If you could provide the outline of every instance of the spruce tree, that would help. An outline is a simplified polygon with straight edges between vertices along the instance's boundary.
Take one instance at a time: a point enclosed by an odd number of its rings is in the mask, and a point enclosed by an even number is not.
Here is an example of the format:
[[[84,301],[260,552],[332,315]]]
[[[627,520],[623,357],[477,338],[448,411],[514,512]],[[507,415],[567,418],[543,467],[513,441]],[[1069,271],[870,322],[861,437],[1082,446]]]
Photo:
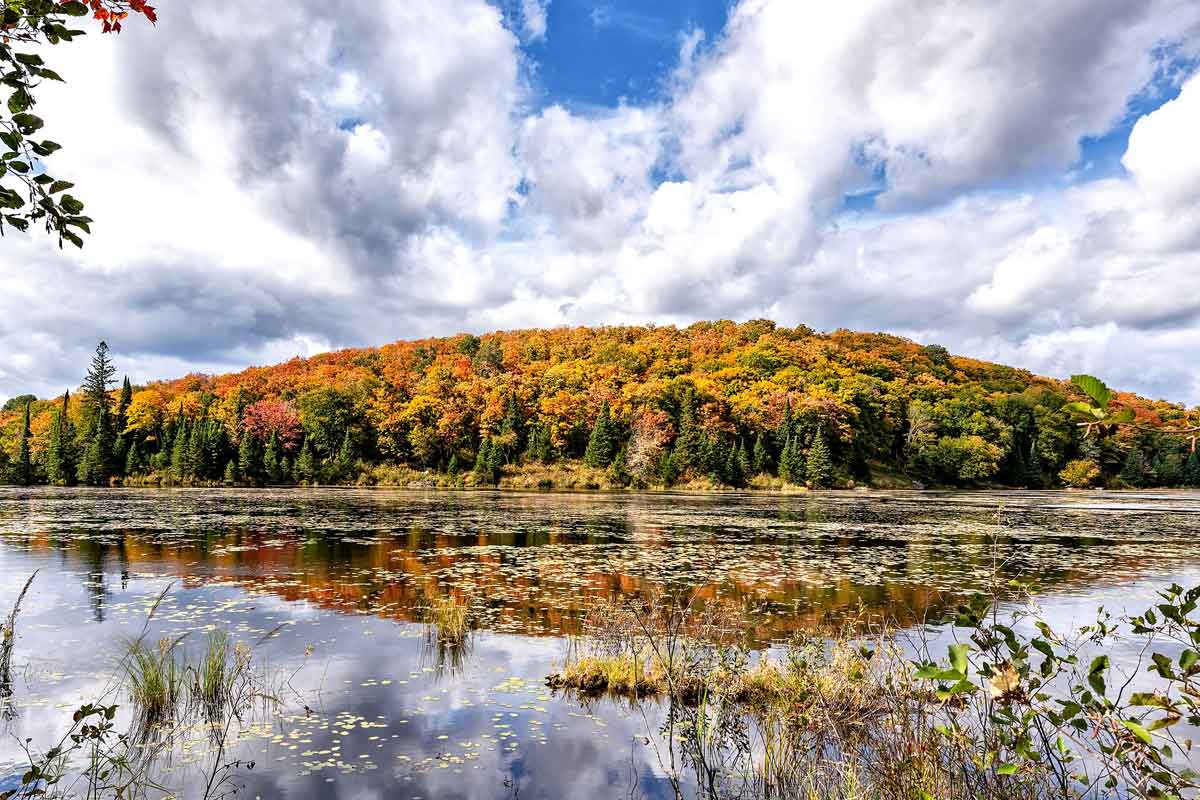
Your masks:
[[[302,445],[297,459],[295,465],[295,477],[297,481],[309,483],[314,480],[316,473],[316,466],[309,440],[306,436]]]
[[[14,482],[22,486],[32,485],[34,476],[30,445],[31,435],[30,402],[25,402],[23,425],[20,438],[18,456],[14,466]]]
[[[77,468],[76,457],[76,436],[73,424],[69,415],[69,392],[64,392],[61,407],[55,411],[49,433],[46,456],[46,469],[48,480],[55,485],[69,485],[75,481]]]
[[[259,471],[259,461],[258,450],[254,436],[248,431],[243,431],[241,437],[238,450],[237,469],[238,474],[242,480],[251,481],[258,477]]]
[[[766,446],[762,433],[761,432],[756,435],[753,449],[752,462],[752,468],[753,474],[759,475],[768,473],[770,469],[770,454]]]
[[[489,437],[485,437],[481,442],[476,454],[473,470],[474,475],[478,483],[490,482],[488,472],[489,467],[491,442]]]
[[[460,470],[457,453],[452,452],[448,463],[446,472],[449,476],[453,477],[457,476]]]
[[[337,462],[336,467],[339,474],[344,480],[348,476],[353,467],[355,455],[352,438],[349,430],[346,430],[337,455]]]
[[[95,423],[93,431],[77,469],[77,476],[80,482],[86,485],[101,486],[106,484],[113,473],[111,461],[112,423],[109,412],[101,406],[101,411]]]
[[[1137,488],[1144,486],[1146,475],[1146,467],[1144,455],[1139,447],[1133,446],[1128,453],[1119,474],[1119,479],[1128,486]]]
[[[1184,485],[1194,488],[1200,487],[1200,457],[1198,457],[1195,449],[1192,449],[1185,463],[1183,474],[1183,481]]]
[[[809,449],[806,461],[806,476],[809,483],[818,488],[826,488],[832,484],[833,468],[829,449],[822,430],[818,430]]]
[[[680,417],[679,433],[676,438],[672,455],[672,467],[675,474],[681,474],[687,470],[702,467],[702,454],[703,438],[696,418],[695,401],[693,396],[689,395],[683,401]]]
[[[628,470],[627,445],[623,445],[618,450],[608,467],[606,471],[606,476],[610,482],[622,486],[628,485],[630,481],[630,476]]]
[[[185,422],[182,426],[177,428],[174,437],[170,458],[170,466],[172,478],[177,481],[182,481],[190,475],[190,471],[188,467],[188,458],[190,450],[190,426]]]
[[[86,443],[85,459],[88,463],[86,469],[81,461],[78,473],[82,482],[84,471],[90,476],[86,482],[92,485],[104,484],[113,471],[113,448],[115,440],[114,423],[109,392],[116,370],[112,364],[106,342],[102,341],[98,345],[83,383],[84,407],[84,427],[80,432]]]
[[[132,476],[141,472],[143,468],[141,453],[137,440],[131,442],[127,450],[125,464],[124,474],[127,476]]]
[[[128,410],[131,404],[132,398],[132,388],[128,376],[124,376],[121,391],[119,397],[116,414],[115,433],[119,441],[127,439],[125,428],[126,429],[128,422]]]
[[[726,461],[723,471],[723,479],[726,484],[731,486],[738,487],[744,485],[745,472],[742,468],[740,441],[734,448],[728,450]]]
[[[226,463],[223,474],[223,482],[228,485],[236,484],[237,479],[237,473],[234,459],[230,459]]]
[[[268,482],[276,484],[283,482],[283,456],[277,433],[273,431],[263,452],[263,468]]]
[[[740,485],[746,483],[755,473],[748,447],[743,446],[743,442],[739,440],[736,450],[736,456],[738,468],[742,479]]]
[[[798,485],[804,483],[807,477],[805,456],[798,436],[792,435],[786,442],[781,455],[779,469],[779,475],[785,482]]]
[[[604,400],[602,404],[586,448],[584,456],[585,463],[594,468],[604,468],[610,464],[617,450],[617,437],[608,402]]]
[[[785,395],[785,406],[784,413],[779,424],[776,429],[775,434],[775,439],[776,451],[779,455],[779,463],[782,470],[783,464],[783,451],[789,441],[794,438],[796,432],[790,402],[790,397]],[[785,477],[781,473],[779,477]]]

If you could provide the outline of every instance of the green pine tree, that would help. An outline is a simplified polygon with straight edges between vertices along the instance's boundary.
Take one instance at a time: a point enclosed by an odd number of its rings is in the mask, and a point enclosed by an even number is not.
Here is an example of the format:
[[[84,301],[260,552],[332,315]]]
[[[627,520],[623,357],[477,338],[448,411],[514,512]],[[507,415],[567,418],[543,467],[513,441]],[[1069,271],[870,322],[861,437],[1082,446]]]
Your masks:
[[[346,430],[337,455],[336,470],[341,480],[345,480],[349,478],[353,469],[355,456],[355,452],[351,435],[349,430]]]
[[[190,440],[191,436],[190,426],[185,422],[182,426],[177,428],[174,436],[170,458],[171,477],[176,481],[183,482],[190,474],[188,459],[190,451]]]
[[[833,468],[830,452],[822,430],[818,430],[809,449],[806,461],[806,475],[807,481],[817,488],[827,488],[832,484]]]
[[[1144,454],[1139,447],[1134,446],[1128,452],[1118,477],[1125,485],[1136,488],[1144,486],[1147,475],[1147,468]]]
[[[741,447],[740,442],[731,449],[727,448],[727,455],[723,470],[722,478],[727,485],[737,487],[744,486],[745,472],[742,467]]]
[[[610,464],[617,450],[617,437],[608,402],[604,401],[601,406],[600,410],[590,436],[584,456],[585,463],[594,468],[604,468]]]
[[[22,486],[28,486],[32,484],[34,479],[34,472],[30,446],[31,432],[30,403],[25,403],[23,424],[19,444],[18,457],[13,466],[13,471],[14,482]]]
[[[758,475],[769,473],[771,466],[771,460],[770,455],[761,432],[756,435],[751,462],[752,464],[752,473]]]
[[[127,444],[126,428],[128,423],[128,412],[132,399],[132,388],[128,376],[124,376],[117,406],[115,421],[115,434],[119,443]]]
[[[98,486],[106,485],[113,472],[111,463],[112,455],[112,424],[109,412],[102,407],[95,424],[94,429],[77,469],[77,475],[79,482],[85,485]]]
[[[69,485],[75,481],[77,476],[76,435],[69,413],[69,392],[65,392],[60,406],[55,412],[49,433],[46,455],[46,471],[48,480],[53,484],[62,486]]]
[[[101,341],[96,349],[83,383],[84,411],[83,429],[79,432],[90,443],[94,436],[99,419],[105,414],[111,415],[112,408],[109,392],[116,371],[109,356],[109,349],[105,341]],[[111,448],[111,442],[102,441],[99,446]],[[113,421],[109,419],[110,430]],[[102,454],[107,458],[108,452]]]
[[[243,431],[238,449],[237,472],[241,480],[252,481],[260,476],[261,456],[254,436],[248,431]]]
[[[283,483],[283,455],[277,433],[273,431],[263,452],[263,467],[267,481],[273,484]]]
[[[794,421],[790,403],[790,396],[785,396],[785,406],[784,413],[774,435],[776,451],[779,455],[779,466],[783,469],[783,451],[787,444],[796,434]],[[784,477],[781,472],[780,477]]]
[[[735,453],[737,461],[737,467],[741,477],[741,481],[738,485],[744,485],[755,473],[750,455],[749,448],[743,446],[743,442],[739,440]]]
[[[1192,449],[1185,463],[1182,478],[1184,486],[1195,488],[1200,487],[1200,460],[1195,449]]]
[[[804,483],[807,478],[807,467],[805,457],[798,436],[793,435],[786,442],[780,459],[779,476],[784,482],[799,485]]]
[[[237,472],[235,462],[232,458],[226,462],[223,474],[223,482],[228,485],[234,485],[237,481]]]
[[[606,470],[606,477],[612,483],[621,486],[629,485],[630,477],[628,470],[627,445],[623,445],[619,449]]]
[[[679,475],[688,470],[702,467],[702,456],[703,438],[697,421],[694,396],[688,394],[682,404],[679,426],[679,433],[675,441],[671,461],[674,474]]]
[[[315,478],[317,473],[317,469],[316,465],[310,444],[309,439],[306,437],[302,445],[298,456],[295,463],[295,477],[298,482],[311,483]]]
[[[460,470],[460,466],[458,460],[457,452],[452,452],[447,467],[447,474],[453,477],[457,476]]]
[[[143,468],[142,458],[140,448],[138,442],[134,439],[127,448],[124,472],[125,476],[133,476],[140,473]]]

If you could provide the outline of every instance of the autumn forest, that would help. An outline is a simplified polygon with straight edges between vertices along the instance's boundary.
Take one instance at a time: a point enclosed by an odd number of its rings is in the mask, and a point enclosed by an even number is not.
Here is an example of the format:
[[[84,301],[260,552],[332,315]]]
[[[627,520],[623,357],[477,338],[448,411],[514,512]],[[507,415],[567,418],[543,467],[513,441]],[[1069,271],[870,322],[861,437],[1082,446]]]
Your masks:
[[[149,485],[421,484],[568,487],[719,487],[984,486],[1041,487],[1106,485],[1116,487],[1198,485],[1200,468],[1190,440],[1160,430],[1187,418],[1185,408],[1119,393],[1116,402],[1157,431],[1127,428],[1108,436],[1081,429],[1062,407],[1079,396],[1072,385],[1001,365],[951,355],[939,345],[923,346],[895,336],[838,331],[827,334],[757,320],[674,327],[618,327],[530,330],[398,342],[377,348],[346,350],[220,376],[195,375],[142,385],[116,381],[118,370],[101,342],[81,386],[55,398],[15,397],[0,414],[0,469],[16,484]]]

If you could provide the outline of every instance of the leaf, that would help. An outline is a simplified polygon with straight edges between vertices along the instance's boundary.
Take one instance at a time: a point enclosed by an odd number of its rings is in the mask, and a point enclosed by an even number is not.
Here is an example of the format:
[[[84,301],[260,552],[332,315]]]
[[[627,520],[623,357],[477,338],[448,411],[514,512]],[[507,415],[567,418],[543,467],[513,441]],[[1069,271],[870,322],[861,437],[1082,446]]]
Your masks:
[[[1071,382],[1079,389],[1090,398],[1102,409],[1107,409],[1112,397],[1112,393],[1102,381],[1090,375],[1080,374],[1071,376]]]
[[[69,194],[65,194],[59,201],[62,208],[66,213],[73,215],[79,214],[84,209],[84,204]]]
[[[70,181],[57,180],[52,183],[48,191],[52,194],[71,188],[75,185]]]
[[[84,3],[73,0],[59,6],[60,10],[69,15],[78,17],[87,15],[90,11]]]
[[[1104,674],[1109,667],[1110,662],[1108,655],[1102,655],[1096,657],[1091,663],[1087,680],[1092,689],[1100,695],[1104,695],[1106,690]]]
[[[1134,410],[1130,408],[1123,408],[1118,411],[1105,417],[1105,421],[1110,424],[1128,424],[1134,422],[1136,418]]]
[[[1195,650],[1187,649],[1179,656],[1179,664],[1185,673],[1190,673],[1200,660],[1200,654]]]
[[[1159,694],[1151,692],[1134,692],[1130,697],[1130,706],[1149,707],[1156,707],[1165,708],[1170,707],[1170,703],[1167,698]]]
[[[1084,419],[1088,421],[1095,419],[1095,409],[1087,403],[1080,401],[1075,401],[1062,406],[1063,411],[1079,419]]]
[[[953,669],[960,675],[965,677],[968,670],[968,660],[969,646],[964,643],[950,645],[948,649],[950,662]]]
[[[1015,774],[1018,770],[1018,765],[1014,763],[1006,763],[999,766],[996,770],[998,775],[1010,776]]]
[[[10,95],[7,105],[10,112],[16,114],[28,110],[31,99],[27,92],[22,88]]]
[[[1131,720],[1122,720],[1121,724],[1136,736],[1139,740],[1148,745],[1153,744],[1153,740],[1151,734],[1140,724]]]

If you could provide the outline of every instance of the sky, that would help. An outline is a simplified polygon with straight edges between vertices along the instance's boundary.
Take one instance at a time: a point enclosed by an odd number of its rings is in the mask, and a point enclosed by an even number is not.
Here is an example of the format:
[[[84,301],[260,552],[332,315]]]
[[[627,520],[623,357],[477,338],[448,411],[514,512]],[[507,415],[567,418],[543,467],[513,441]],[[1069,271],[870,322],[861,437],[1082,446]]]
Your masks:
[[[118,36],[90,35],[44,54],[67,83],[41,87],[38,111],[63,149],[48,161],[56,177],[72,179],[95,224],[83,251],[8,229],[0,246],[0,394],[51,396],[78,385],[97,340],[108,340],[120,369],[137,382],[195,372],[222,372],[348,346],[521,327],[770,318],[782,324],[890,332],[1054,376],[1090,371],[1117,386],[1192,405],[1200,398],[1200,20],[1200,4],[1190,0],[967,0],[874,0],[820,5],[781,0],[609,0],[370,0],[257,4],[161,0],[158,25],[131,24]]]

